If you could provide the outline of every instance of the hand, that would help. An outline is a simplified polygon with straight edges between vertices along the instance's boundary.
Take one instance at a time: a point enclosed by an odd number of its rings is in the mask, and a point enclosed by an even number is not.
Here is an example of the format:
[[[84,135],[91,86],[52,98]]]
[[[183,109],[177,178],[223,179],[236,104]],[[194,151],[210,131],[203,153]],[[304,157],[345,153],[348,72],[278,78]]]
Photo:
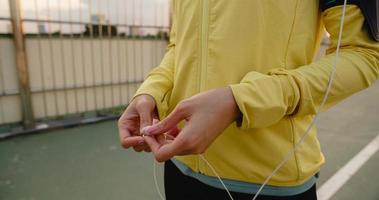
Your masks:
[[[139,152],[141,151],[145,151],[149,152],[150,150],[149,146],[145,142],[141,134],[141,131],[144,127],[152,125],[153,119],[157,119],[158,117],[156,109],[156,105],[154,99],[149,95],[141,95],[136,97],[129,105],[122,115],[118,121],[118,126],[121,145],[125,148],[133,147],[135,151]]]
[[[145,140],[154,154],[157,161],[161,162],[167,160],[176,155],[202,154],[217,137],[236,119],[239,114],[239,111],[230,88],[222,88],[201,93],[179,103],[173,111],[167,118],[154,125],[147,127],[143,130]],[[185,120],[185,127],[181,130],[173,131],[179,122]],[[169,136],[169,140],[162,139],[162,136],[157,137],[157,135],[163,135]]]

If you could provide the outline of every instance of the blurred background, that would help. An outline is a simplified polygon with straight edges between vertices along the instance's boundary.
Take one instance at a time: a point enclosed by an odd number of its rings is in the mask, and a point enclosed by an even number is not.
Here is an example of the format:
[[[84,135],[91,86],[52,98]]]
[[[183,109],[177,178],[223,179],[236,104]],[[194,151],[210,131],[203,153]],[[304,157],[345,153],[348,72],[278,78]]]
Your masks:
[[[0,200],[77,199],[159,199],[153,180],[153,160],[150,154],[140,153],[122,149],[119,145],[116,120],[122,112],[147,73],[154,67],[158,65],[165,52],[170,26],[170,4],[168,0],[0,0]],[[318,123],[320,140],[327,162],[321,172],[319,188],[329,181],[354,159],[368,145],[371,149],[371,153],[357,170],[349,174],[347,181],[330,197],[320,199],[354,199],[379,200],[379,176],[377,172],[379,168],[378,138],[379,130],[379,106],[379,83],[370,88],[353,96],[322,115]],[[326,34],[314,59],[322,57],[329,44]],[[163,191],[162,172],[162,165],[157,165],[158,181]]]
[[[169,22],[169,4],[167,0],[68,0],[64,1],[52,0],[0,0],[0,124],[2,132],[9,131],[14,132],[20,123],[27,127],[44,128],[64,123],[61,119],[69,119],[67,123],[74,123],[89,119],[109,117],[117,113],[120,107],[124,107],[148,71],[158,64],[164,53],[168,38]],[[19,28],[13,30],[12,19]],[[60,120],[52,125],[51,120]]]

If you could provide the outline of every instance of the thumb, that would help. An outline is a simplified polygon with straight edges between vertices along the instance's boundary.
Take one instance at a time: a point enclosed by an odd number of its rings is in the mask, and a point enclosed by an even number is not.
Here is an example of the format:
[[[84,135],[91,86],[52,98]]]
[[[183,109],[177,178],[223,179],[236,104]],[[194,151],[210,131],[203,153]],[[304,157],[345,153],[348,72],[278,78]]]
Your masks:
[[[140,120],[140,133],[142,133],[142,131],[145,127],[153,125],[152,124],[153,120],[152,113],[149,109],[145,108],[143,109],[138,110],[138,112]]]
[[[173,112],[169,114],[166,118],[154,125],[147,127],[143,130],[146,135],[156,135],[165,133],[175,128],[177,128],[177,124],[188,117],[190,115],[189,110],[190,109],[185,109],[181,104],[177,104],[179,105],[175,108]]]

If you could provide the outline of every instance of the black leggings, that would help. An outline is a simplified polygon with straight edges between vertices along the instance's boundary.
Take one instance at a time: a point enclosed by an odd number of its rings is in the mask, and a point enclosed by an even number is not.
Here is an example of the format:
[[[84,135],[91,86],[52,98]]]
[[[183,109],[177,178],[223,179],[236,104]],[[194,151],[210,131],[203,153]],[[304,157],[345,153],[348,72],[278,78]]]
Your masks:
[[[184,175],[175,165],[172,161],[166,161],[164,169],[164,180],[166,200],[230,200],[229,196],[225,190],[219,189],[205,184],[191,177]],[[316,191],[316,186],[314,185],[308,190],[303,193],[294,196],[282,197],[269,196],[259,195],[257,199],[260,200],[317,200]],[[234,192],[230,192],[235,200],[252,200],[253,194],[240,193]]]

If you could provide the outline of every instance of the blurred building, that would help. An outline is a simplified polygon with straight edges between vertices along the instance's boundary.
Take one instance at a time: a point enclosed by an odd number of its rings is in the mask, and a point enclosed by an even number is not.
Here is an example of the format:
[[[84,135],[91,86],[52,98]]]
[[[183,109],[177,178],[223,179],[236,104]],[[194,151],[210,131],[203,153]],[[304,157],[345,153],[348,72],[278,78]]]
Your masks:
[[[47,34],[48,32],[47,24],[45,23],[39,23],[38,26],[38,32],[42,34]]]
[[[104,15],[102,14],[91,15],[91,23],[86,25],[85,26],[85,30],[84,35],[99,36],[116,36],[118,33],[117,28],[115,25],[111,25]]]
[[[91,16],[91,20],[92,24],[104,24],[104,25],[108,23],[108,21],[106,19],[105,15],[101,14],[94,14],[92,15]]]
[[[143,36],[144,34],[144,32],[142,28],[138,26],[133,26],[131,27],[130,28],[130,34],[134,36]]]

